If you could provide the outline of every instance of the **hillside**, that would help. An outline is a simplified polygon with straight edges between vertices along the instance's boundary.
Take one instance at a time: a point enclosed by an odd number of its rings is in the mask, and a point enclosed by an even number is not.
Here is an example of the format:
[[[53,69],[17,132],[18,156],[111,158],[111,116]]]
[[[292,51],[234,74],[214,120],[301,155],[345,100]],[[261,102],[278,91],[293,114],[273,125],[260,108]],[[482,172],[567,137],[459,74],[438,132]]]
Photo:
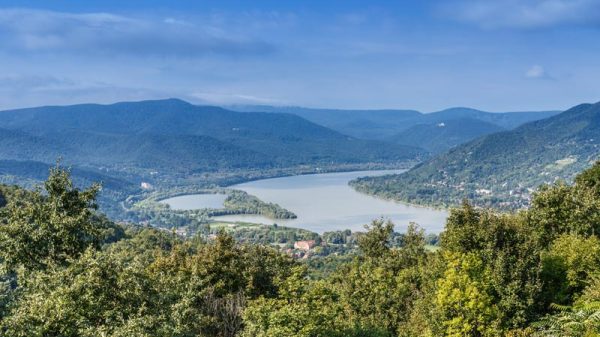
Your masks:
[[[412,110],[352,110],[330,109],[318,109],[298,107],[282,107],[258,105],[259,106],[245,106],[240,105],[228,107],[234,110],[245,112],[254,112],[287,113],[296,115],[318,124],[322,125],[342,133],[359,138],[368,139],[383,139],[405,129],[408,126],[412,125],[421,118],[422,113]]]
[[[423,121],[429,123],[435,123],[446,122],[450,120],[461,119],[465,119],[465,118],[477,120],[495,125],[504,129],[512,129],[529,122],[544,119],[550,117],[559,113],[559,111],[529,111],[503,112],[493,113],[470,108],[457,107],[427,114],[424,114]]]
[[[560,179],[571,180],[577,172],[589,166],[600,157],[600,103],[594,104],[582,104],[553,117],[529,123],[514,130],[492,134],[457,147],[414,168],[405,174],[361,179],[352,182],[353,186],[362,191],[389,198],[424,204],[458,204],[464,197],[475,200],[478,204],[504,207],[519,207],[527,204],[531,196],[531,190],[541,184],[553,182]]]
[[[41,107],[0,112],[0,136],[7,145],[0,149],[0,159],[51,162],[61,155],[66,163],[76,165],[111,166],[120,170],[129,167],[179,172],[206,171],[235,168],[266,168],[308,164],[312,165],[340,163],[389,162],[413,159],[421,154],[423,150],[407,146],[384,146],[380,143],[352,138],[294,115],[262,113],[242,113],[211,106],[196,106],[180,100],[170,99],[154,101],[128,102],[106,105],[88,104],[68,106]]]
[[[251,112],[291,113],[344,134],[353,136],[358,138],[384,140],[397,135],[418,125],[426,125],[442,123],[447,123],[453,120],[466,119],[471,119],[495,125],[501,129],[511,129],[528,122],[545,118],[555,115],[557,111],[510,112],[496,113],[488,112],[467,108],[453,108],[431,113],[424,113],[413,110],[348,110],[293,107],[255,106],[245,106],[239,105],[228,107],[236,111]],[[481,130],[465,130],[466,132],[482,134]],[[427,133],[421,136],[427,138]],[[443,146],[443,142],[437,145]]]
[[[444,122],[425,124],[418,124],[400,133],[389,138],[389,141],[399,144],[419,146],[432,153],[441,153],[446,151],[453,147],[467,142],[478,137],[505,130],[494,124],[471,118],[459,118],[457,119],[450,119]]]

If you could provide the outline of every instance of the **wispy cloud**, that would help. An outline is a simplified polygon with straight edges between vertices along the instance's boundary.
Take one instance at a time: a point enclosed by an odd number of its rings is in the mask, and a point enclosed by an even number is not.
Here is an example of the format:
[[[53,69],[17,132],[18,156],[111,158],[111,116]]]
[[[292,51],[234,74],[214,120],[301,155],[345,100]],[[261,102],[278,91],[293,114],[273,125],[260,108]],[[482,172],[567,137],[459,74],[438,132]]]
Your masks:
[[[455,0],[447,2],[440,6],[441,12],[445,15],[464,22],[475,24],[484,28],[523,28],[527,29],[549,27],[559,25],[587,25],[600,26],[600,1],[594,0]]]
[[[532,79],[538,79],[549,78],[549,76],[543,66],[538,65],[534,65],[528,69],[525,73],[525,77]]]
[[[27,9],[0,9],[0,38],[3,42],[0,46],[0,50],[9,51],[21,50],[28,52],[74,52],[105,55],[119,55],[126,54],[139,56],[200,56],[208,54],[225,54],[237,56],[251,54],[263,54],[273,52],[274,46],[261,40],[246,36],[227,33],[207,23],[192,23],[170,17],[137,18],[105,13],[89,13],[79,14]]]
[[[231,94],[208,92],[195,92],[190,95],[190,97],[201,103],[219,105],[242,104],[257,104],[280,105],[285,105],[290,103],[281,100],[265,97],[259,97],[254,95],[242,94]]]
[[[141,5],[95,0],[77,2],[70,12],[52,1],[27,1],[28,7],[40,2],[39,8],[0,9],[0,109],[40,105],[179,97],[196,103],[219,104],[262,104],[323,106],[337,108],[416,108],[422,110],[437,110],[454,105],[466,105],[495,110],[556,108],[580,101],[597,101],[600,47],[597,41],[598,29],[580,29],[598,24],[600,0],[437,0],[417,2],[376,0],[371,2],[349,1],[314,2],[310,5],[296,1],[243,2],[230,0],[187,2],[160,0]],[[443,9],[440,16],[431,15],[432,6]],[[558,81],[549,81],[556,73]],[[536,31],[523,33],[523,29]]]
[[[59,77],[48,75],[29,75],[19,74],[0,77],[0,110],[41,105],[56,105],[96,102],[101,103],[109,103],[124,100],[138,100],[152,98],[160,98],[173,97],[174,93],[140,87],[136,88],[123,86],[116,84],[93,81],[85,81],[64,77]]]

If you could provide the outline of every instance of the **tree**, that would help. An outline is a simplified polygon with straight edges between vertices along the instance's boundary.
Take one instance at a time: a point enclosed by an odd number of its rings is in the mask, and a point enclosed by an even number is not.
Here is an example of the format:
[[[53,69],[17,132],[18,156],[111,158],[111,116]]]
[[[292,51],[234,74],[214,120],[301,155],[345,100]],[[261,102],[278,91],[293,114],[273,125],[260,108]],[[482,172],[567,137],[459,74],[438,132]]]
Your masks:
[[[391,221],[384,222],[383,218],[372,221],[371,225],[365,225],[365,229],[367,229],[367,233],[359,237],[358,243],[361,250],[367,258],[376,258],[383,257],[390,249],[390,242],[394,226]]]
[[[157,289],[154,289],[145,274],[143,265],[129,262],[128,254],[112,254],[89,249],[67,267],[51,266],[44,270],[34,271],[25,279],[21,278],[22,293],[14,304],[9,314],[4,318],[0,327],[0,334],[11,337],[44,336],[84,337],[125,335],[134,336],[165,336],[159,333],[161,326],[168,327],[163,316],[157,316],[159,305]],[[131,331],[135,325],[137,333],[124,334],[124,331]]]
[[[347,318],[344,312],[343,305],[335,289],[323,281],[313,282],[308,282],[305,268],[300,266],[293,269],[292,275],[279,283],[280,293],[277,298],[270,298],[260,297],[250,302],[244,313],[246,325],[245,329],[241,336],[246,337],[285,337],[289,336],[310,337],[389,337],[387,331],[377,326],[362,325]]]
[[[586,235],[592,235],[600,233],[600,177],[600,162],[597,162],[593,167],[580,173],[575,179],[576,185],[570,186],[563,182],[559,182],[551,186],[542,186],[534,196],[531,207],[527,214],[530,225],[537,228],[542,241],[548,244],[558,236],[564,233]]]
[[[402,235],[401,248],[398,252],[401,265],[405,268],[415,266],[422,262],[426,255],[425,248],[425,237],[424,230],[419,228],[417,224],[411,222],[407,228],[407,232]]]
[[[596,195],[600,197],[600,161],[597,161],[592,167],[584,171],[577,176],[575,180],[577,187],[579,187],[592,190]]]
[[[465,254],[474,254],[479,257],[484,268],[489,274],[488,285],[492,303],[497,306],[502,316],[501,323],[506,328],[517,328],[532,320],[541,306],[542,282],[540,274],[542,267],[540,254],[544,247],[536,234],[536,228],[528,223],[522,214],[499,214],[493,211],[475,209],[466,202],[461,209],[453,209],[447,221],[446,231],[442,235],[442,246],[445,252]]]
[[[446,253],[445,257],[447,267],[442,278],[438,280],[435,304],[441,320],[443,328],[439,335],[454,337],[472,336],[473,337],[496,336],[500,335],[499,324],[499,313],[488,292],[489,276],[480,258],[472,253]]]
[[[600,302],[591,302],[573,307],[565,306],[559,306],[555,305],[554,307],[558,312],[552,315],[549,315],[533,325],[539,332],[534,336],[561,337],[596,337],[600,336]]]
[[[563,234],[554,241],[544,257],[545,268],[554,267],[550,270],[554,276],[559,276],[561,283],[560,288],[556,290],[555,300],[557,303],[570,302],[587,287],[600,270],[600,241],[596,236],[587,237],[571,234]]]
[[[227,337],[234,336],[243,328],[242,313],[247,301],[260,297],[271,298],[278,296],[280,281],[286,279],[291,273],[291,269],[295,264],[289,257],[277,253],[272,248],[241,245],[236,244],[232,237],[224,232],[220,232],[214,242],[193,247],[188,242],[175,246],[171,251],[160,252],[155,261],[150,264],[148,268],[150,279],[160,291],[165,303],[161,306],[169,308],[170,325],[183,336],[214,336]]]
[[[414,224],[410,224],[406,233],[402,235],[402,249],[390,249],[388,246],[394,223],[388,222],[384,225],[382,221],[375,221],[368,232],[360,237],[360,246],[363,251],[369,252],[358,258],[348,265],[341,267],[338,271],[330,280],[340,297],[339,302],[343,305],[346,318],[352,325],[364,327],[375,327],[393,336],[400,330],[404,328],[412,312],[415,300],[420,297],[422,282],[421,273],[426,256],[424,245],[424,233]]]
[[[90,247],[98,248],[101,242],[104,227],[101,222],[93,221],[94,211],[97,207],[95,201],[100,185],[95,185],[83,191],[74,187],[68,171],[57,166],[50,171],[50,176],[44,184],[44,193],[39,189],[32,192],[23,200],[11,202],[7,205],[7,218],[5,224],[0,224],[0,256],[8,269],[13,269],[18,266],[23,266],[29,269],[44,269],[50,264],[64,264],[70,259],[77,257]]]

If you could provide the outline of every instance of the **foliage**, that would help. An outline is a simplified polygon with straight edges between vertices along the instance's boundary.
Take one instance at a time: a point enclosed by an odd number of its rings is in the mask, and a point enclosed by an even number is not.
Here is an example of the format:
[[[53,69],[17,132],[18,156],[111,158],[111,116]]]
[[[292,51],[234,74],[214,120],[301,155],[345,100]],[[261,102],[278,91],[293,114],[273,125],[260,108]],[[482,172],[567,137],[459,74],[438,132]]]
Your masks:
[[[590,237],[586,237],[570,234],[563,234],[554,241],[545,255],[544,259],[545,264],[551,267],[552,274],[556,276],[560,276],[560,284],[559,288],[555,290],[557,293],[557,302],[573,301],[573,295],[581,293],[592,280],[600,271],[600,239],[594,236]],[[564,300],[560,300],[560,296],[564,296]]]
[[[373,221],[365,233],[333,232],[322,237],[333,245],[358,244],[358,254],[319,260],[326,271],[314,278],[308,267],[267,246],[239,242],[222,229],[210,241],[201,236],[184,239],[168,231],[151,228],[117,226],[94,211],[95,188],[82,191],[74,188],[66,171],[55,168],[42,191],[5,193],[9,202],[0,212],[3,272],[0,276],[0,336],[214,336],[219,337],[248,336],[271,337],[377,336],[381,337],[486,336],[526,337],[541,336],[600,336],[600,243],[597,232],[597,171],[595,167],[576,178],[576,185],[555,184],[538,191],[530,209],[515,213],[504,213],[478,208],[466,202],[451,211],[439,249],[435,253],[424,248],[431,239],[416,224],[410,224],[405,234],[393,233],[394,225],[381,219]],[[40,232],[48,241],[33,240]]]
[[[383,218],[372,222],[371,226],[364,226],[368,231],[366,235],[359,237],[358,243],[360,248],[367,258],[375,259],[383,257],[390,250],[390,241],[393,230],[393,223],[390,221],[384,222]]]
[[[447,268],[442,278],[438,282],[435,304],[440,316],[443,328],[442,335],[454,337],[467,336],[495,336],[499,334],[499,312],[493,301],[488,289],[490,281],[490,276],[486,270],[482,260],[472,253],[446,253]]]
[[[589,167],[599,158],[598,153],[600,126],[597,117],[600,111],[600,103],[579,105],[553,117],[528,123],[513,130],[491,134],[456,147],[447,152],[416,166],[405,174],[362,178],[353,181],[352,186],[361,191],[387,198],[421,204],[442,206],[449,205],[459,205],[462,199],[467,198],[481,206],[490,206],[502,209],[513,209],[522,208],[528,205],[534,189],[543,184],[552,184],[561,179],[570,182],[581,171]]]
[[[95,185],[84,191],[74,188],[69,177],[69,172],[57,167],[51,170],[50,176],[44,185],[45,196],[40,189],[33,192],[24,200],[10,202],[7,207],[7,216],[6,223],[0,227],[0,257],[8,269],[12,270],[20,266],[30,269],[43,269],[50,264],[65,264],[68,259],[77,257],[89,247],[98,247],[102,239],[103,228],[102,223],[93,220],[92,213],[96,206],[95,199],[99,186]]]
[[[298,269],[293,277],[287,280],[285,284],[287,291],[277,299],[251,301],[246,312],[246,320],[250,322],[244,333],[249,336],[392,336],[405,323],[413,298],[418,295],[414,283],[419,277],[417,267],[424,261],[425,255],[423,233],[414,226],[410,227],[404,238],[406,243],[401,249],[395,250],[388,246],[394,225],[376,219],[370,227],[370,231],[359,239],[362,255],[347,265],[342,265],[337,273],[333,274],[326,280],[308,283],[304,269]]]
[[[488,134],[502,131],[505,129],[498,125],[475,118],[467,118],[446,119],[442,122],[431,122],[424,124],[417,124],[387,139],[399,144],[410,145],[421,147],[434,154],[440,154],[456,146]]]
[[[600,302],[594,302],[581,305],[576,307],[554,306],[558,313],[551,315],[545,317],[534,325],[539,330],[534,336],[563,337],[595,337],[600,336]]]
[[[243,191],[233,190],[229,194],[224,203],[225,208],[233,214],[254,214],[263,215],[272,219],[294,219],[298,217],[294,213],[283,208],[277,204],[264,202],[254,196],[252,196]]]

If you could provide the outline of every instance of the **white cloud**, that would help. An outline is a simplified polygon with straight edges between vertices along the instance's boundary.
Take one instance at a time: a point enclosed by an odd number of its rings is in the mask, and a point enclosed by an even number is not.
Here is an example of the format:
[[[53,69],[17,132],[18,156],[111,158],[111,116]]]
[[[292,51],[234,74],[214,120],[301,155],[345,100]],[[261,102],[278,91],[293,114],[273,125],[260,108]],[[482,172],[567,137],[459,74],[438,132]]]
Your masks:
[[[56,53],[75,52],[85,54],[151,56],[189,56],[193,57],[211,54],[221,54],[238,56],[252,54],[261,55],[273,51],[274,46],[246,35],[227,31],[201,20],[197,25],[172,17],[167,18],[153,17],[130,17],[106,13],[72,13],[27,9],[0,9],[0,51],[13,52],[17,51],[28,52],[51,52]]]
[[[15,74],[0,77],[0,110],[46,105],[59,105],[95,102],[96,103],[113,103],[117,101],[132,100],[138,100],[173,97],[177,94],[168,91],[138,87],[127,87],[116,84],[93,81],[83,81],[65,77],[57,77],[49,75]]]
[[[277,105],[286,105],[289,104],[283,101],[271,98],[255,96],[256,95],[240,94],[229,94],[209,92],[193,92],[190,96],[196,99],[200,100],[201,103],[208,104],[222,105],[239,104],[254,104]]]
[[[443,14],[461,21],[478,25],[484,28],[539,28],[560,25],[587,25],[600,26],[600,1],[596,0],[457,0],[444,3],[441,8]]]
[[[525,76],[528,78],[534,79],[545,78],[548,76],[543,66],[538,65],[534,65],[526,71]]]

